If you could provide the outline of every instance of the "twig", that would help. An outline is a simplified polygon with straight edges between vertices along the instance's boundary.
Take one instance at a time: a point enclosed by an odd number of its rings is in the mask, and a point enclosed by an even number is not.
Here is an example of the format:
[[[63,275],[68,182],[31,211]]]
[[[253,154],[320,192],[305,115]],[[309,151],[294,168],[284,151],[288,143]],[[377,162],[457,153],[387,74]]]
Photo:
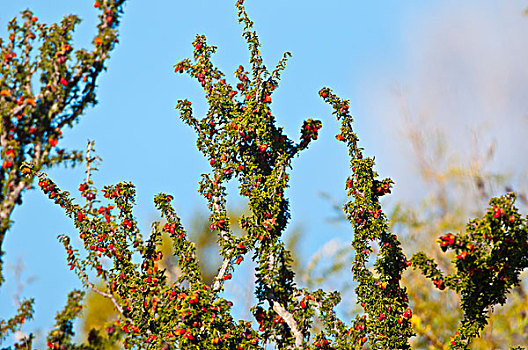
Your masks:
[[[415,329],[418,334],[423,336],[428,340],[436,347],[443,350],[447,349],[447,347],[437,338],[432,334],[424,329],[424,328],[420,326],[421,327],[415,327]]]
[[[124,314],[123,308],[118,304],[118,303],[114,296],[112,294],[106,293],[98,289],[94,284],[89,281],[87,276],[79,267],[78,269],[79,273],[80,273],[82,278],[84,281],[90,288],[92,290],[98,294],[102,296],[111,300],[115,307],[121,315],[125,318],[131,320],[126,316]]]
[[[88,141],[86,157],[86,184],[90,185],[90,179],[92,166],[92,162],[96,160],[98,158],[96,157],[92,157],[91,159],[90,155],[94,145],[94,141]]]

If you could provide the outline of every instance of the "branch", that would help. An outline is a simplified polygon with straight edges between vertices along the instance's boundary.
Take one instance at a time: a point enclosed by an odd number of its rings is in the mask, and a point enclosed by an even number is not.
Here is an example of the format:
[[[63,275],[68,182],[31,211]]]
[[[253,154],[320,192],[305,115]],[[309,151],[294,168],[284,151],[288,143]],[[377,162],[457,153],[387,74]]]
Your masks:
[[[299,330],[297,322],[294,318],[292,314],[285,309],[279,302],[275,300],[275,297],[272,292],[269,296],[272,307],[275,312],[284,319],[287,324],[291,330],[295,338],[295,348],[301,349],[303,345],[303,339],[304,337],[301,331]],[[273,270],[275,263],[275,257],[273,254],[269,254],[268,257],[269,268]]]
[[[274,300],[272,300],[272,305],[273,309],[278,315],[282,317],[290,328],[295,338],[295,348],[301,349],[303,345],[303,333],[299,330],[297,322],[294,318],[292,314],[285,309],[281,304]]]
[[[437,348],[443,350],[447,349],[447,345],[446,347],[434,334],[432,334],[422,327],[420,326],[421,327],[416,327],[415,329],[417,333],[423,336],[429,341]]]
[[[83,280],[89,287],[92,290],[98,294],[102,296],[111,300],[115,307],[122,316],[123,317],[130,320],[131,319],[126,316],[125,315],[123,309],[118,303],[114,296],[112,294],[106,293],[100,290],[92,283],[88,280],[88,276],[79,268],[78,269],[79,273],[80,273]]]
[[[215,276],[215,281],[213,287],[213,291],[218,291],[223,281],[223,278],[230,264],[231,258],[229,258],[232,254],[232,249],[228,251],[228,252],[224,258],[222,265],[216,277]],[[221,198],[217,195],[213,197],[213,211],[219,218],[222,213],[227,214],[222,209],[219,204]],[[221,238],[221,245],[223,246],[230,234],[229,230],[230,229],[226,230],[220,227],[219,229]]]
[[[215,281],[213,286],[213,290],[216,291],[219,289],[223,280],[223,278],[228,267],[230,262],[230,259],[228,258],[224,258],[222,265],[216,277],[215,276]]]

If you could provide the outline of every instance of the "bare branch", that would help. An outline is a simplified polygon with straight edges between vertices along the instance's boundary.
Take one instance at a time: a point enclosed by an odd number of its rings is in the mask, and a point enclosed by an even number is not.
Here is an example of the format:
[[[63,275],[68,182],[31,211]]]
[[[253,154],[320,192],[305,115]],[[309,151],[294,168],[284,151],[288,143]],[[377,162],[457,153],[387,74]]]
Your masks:
[[[222,265],[216,277],[215,276],[215,281],[213,286],[213,290],[216,291],[219,289],[223,280],[223,278],[228,267],[230,262],[230,259],[226,258],[223,261]]]
[[[76,269],[78,270],[82,278],[86,285],[88,285],[91,290],[100,295],[111,300],[114,305],[116,309],[122,316],[123,317],[129,319],[124,313],[123,309],[112,294],[106,293],[98,289],[93,283],[89,281],[88,277],[80,268]]]
[[[273,309],[277,314],[283,318],[286,323],[290,328],[295,338],[295,348],[301,349],[303,345],[304,338],[302,332],[299,330],[297,322],[294,318],[292,314],[285,309],[281,304],[274,300],[272,300],[272,305]]]

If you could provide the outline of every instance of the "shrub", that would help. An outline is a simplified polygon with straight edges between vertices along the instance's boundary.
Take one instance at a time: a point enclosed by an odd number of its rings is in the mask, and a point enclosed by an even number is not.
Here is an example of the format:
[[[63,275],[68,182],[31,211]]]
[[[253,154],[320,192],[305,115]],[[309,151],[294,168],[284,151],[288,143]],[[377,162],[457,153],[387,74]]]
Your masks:
[[[272,343],[276,348],[301,349],[410,349],[409,340],[413,335],[412,313],[405,286],[401,284],[402,273],[409,267],[421,270],[439,289],[450,289],[459,294],[464,318],[448,347],[465,350],[486,324],[489,311],[494,305],[504,303],[508,291],[519,282],[519,274],[527,265],[528,231],[525,220],[514,207],[515,195],[511,193],[491,200],[490,207],[482,218],[469,221],[467,233],[448,233],[438,240],[441,248],[455,250],[454,273],[448,276],[438,269],[435,262],[421,252],[408,259],[401,248],[398,236],[391,232],[378,198],[391,192],[392,179],[380,179],[374,169],[374,159],[365,156],[353,127],[349,101],[342,99],[325,87],[319,91],[320,97],[330,105],[341,127],[336,139],[345,144],[349,151],[351,173],[344,185],[349,199],[343,209],[354,230],[352,276],[356,283],[357,302],[364,308],[351,323],[341,320],[334,309],[341,299],[339,293],[301,288],[295,282],[291,265],[292,257],[281,237],[290,219],[289,204],[285,196],[292,160],[318,138],[321,121],[309,119],[302,124],[299,140],[291,140],[277,123],[269,105],[290,53],[286,53],[271,72],[267,69],[260,54],[258,37],[245,11],[243,0],[237,2],[238,15],[250,53],[249,70],[241,66],[234,72],[238,81],[235,86],[228,84],[224,75],[210,60],[217,48],[208,44],[205,36],[196,36],[193,59],[185,59],[175,65],[175,73],[186,73],[195,78],[203,88],[209,108],[205,118],[195,119],[191,101],[179,100],[177,104],[182,120],[197,132],[197,146],[209,162],[212,172],[202,175],[198,189],[208,202],[210,230],[219,232],[218,246],[223,262],[212,282],[206,283],[200,273],[195,244],[190,239],[172,205],[173,196],[162,192],[153,199],[164,221],[154,223],[149,237],[142,236],[132,212],[135,201],[134,184],[124,182],[98,189],[90,178],[93,157],[87,156],[87,180],[78,186],[85,203],[78,204],[42,172],[39,164],[26,163],[22,170],[30,178],[37,176],[41,190],[74,221],[83,245],[80,250],[76,249],[67,235],[58,236],[68,253],[68,264],[88,288],[110,299],[120,317],[102,332],[91,332],[87,344],[79,346],[72,344],[72,320],[79,312],[82,292],[71,292],[66,309],[57,315],[57,328],[47,337],[50,349],[100,348],[121,342],[125,348],[172,349],[264,349]],[[232,278],[238,266],[251,253],[256,266],[256,304],[251,309],[255,320],[236,320],[233,316],[233,302],[223,298],[224,282]],[[239,220],[246,235],[234,235],[226,206],[227,182],[239,181],[240,194],[248,198],[249,212]],[[169,281],[159,262],[164,258],[161,248],[163,234],[170,235],[181,274],[173,281]],[[94,270],[102,283],[102,288],[89,280],[89,270]],[[321,327],[315,328],[315,318],[321,322]]]

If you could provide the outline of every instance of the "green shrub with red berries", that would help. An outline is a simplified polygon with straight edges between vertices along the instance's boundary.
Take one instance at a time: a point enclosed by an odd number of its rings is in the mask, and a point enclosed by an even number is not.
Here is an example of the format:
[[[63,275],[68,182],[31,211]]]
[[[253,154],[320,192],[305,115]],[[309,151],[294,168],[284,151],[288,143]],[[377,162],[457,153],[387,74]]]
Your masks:
[[[174,71],[195,77],[203,88],[209,108],[205,118],[195,119],[191,101],[181,99],[177,104],[182,120],[196,131],[198,148],[209,161],[212,170],[199,181],[199,191],[208,203],[210,229],[219,233],[218,245],[223,262],[212,283],[206,283],[200,273],[195,244],[191,241],[171,203],[176,200],[172,195],[160,193],[153,200],[164,221],[154,223],[150,235],[141,234],[132,212],[135,201],[135,185],[124,182],[98,190],[89,176],[94,158],[87,157],[87,179],[79,187],[84,203],[78,204],[41,171],[41,165],[28,163],[23,168],[29,179],[38,175],[40,189],[56,204],[62,207],[75,224],[83,246],[76,249],[65,234],[58,237],[68,253],[68,264],[88,288],[111,300],[119,317],[103,331],[93,331],[84,345],[72,344],[72,320],[78,315],[82,292],[73,292],[64,311],[57,316],[57,327],[48,338],[49,349],[94,349],[119,344],[128,349],[266,349],[269,345],[289,349],[410,349],[409,340],[413,335],[411,302],[400,279],[407,268],[419,269],[441,290],[448,288],[460,295],[464,317],[448,348],[468,350],[472,340],[479,336],[494,305],[503,304],[510,289],[519,283],[519,275],[528,265],[528,230],[525,220],[514,206],[515,194],[510,194],[490,200],[491,207],[482,218],[470,221],[466,233],[443,235],[439,241],[442,250],[455,250],[454,274],[446,275],[423,252],[408,258],[403,252],[397,235],[391,232],[379,198],[391,192],[392,179],[378,179],[373,158],[365,157],[354,130],[349,101],[341,99],[326,87],[318,93],[331,107],[341,128],[336,138],[349,149],[351,173],[344,185],[349,200],[343,209],[355,232],[351,243],[355,252],[351,278],[355,280],[357,301],[363,310],[352,321],[340,319],[334,309],[340,301],[340,293],[302,288],[295,283],[291,255],[281,238],[290,218],[288,200],[285,196],[292,160],[316,140],[322,123],[309,118],[302,124],[299,141],[290,139],[277,124],[269,105],[289,55],[285,54],[273,70],[269,71],[262,61],[258,37],[245,11],[243,0],[236,4],[250,53],[250,68],[239,67],[235,73],[237,85],[228,84],[224,75],[210,60],[217,48],[208,44],[204,35],[193,41],[194,57],[177,63]],[[233,316],[233,301],[223,298],[224,283],[237,273],[237,267],[251,253],[256,265],[256,304],[251,309],[254,319],[238,320]],[[248,197],[249,211],[239,222],[246,234],[238,235],[233,232],[226,205],[227,182],[238,179],[241,196]],[[169,280],[160,263],[163,258],[161,247],[164,233],[170,236],[180,272],[175,280]],[[89,269],[95,271],[103,286],[90,281]]]

